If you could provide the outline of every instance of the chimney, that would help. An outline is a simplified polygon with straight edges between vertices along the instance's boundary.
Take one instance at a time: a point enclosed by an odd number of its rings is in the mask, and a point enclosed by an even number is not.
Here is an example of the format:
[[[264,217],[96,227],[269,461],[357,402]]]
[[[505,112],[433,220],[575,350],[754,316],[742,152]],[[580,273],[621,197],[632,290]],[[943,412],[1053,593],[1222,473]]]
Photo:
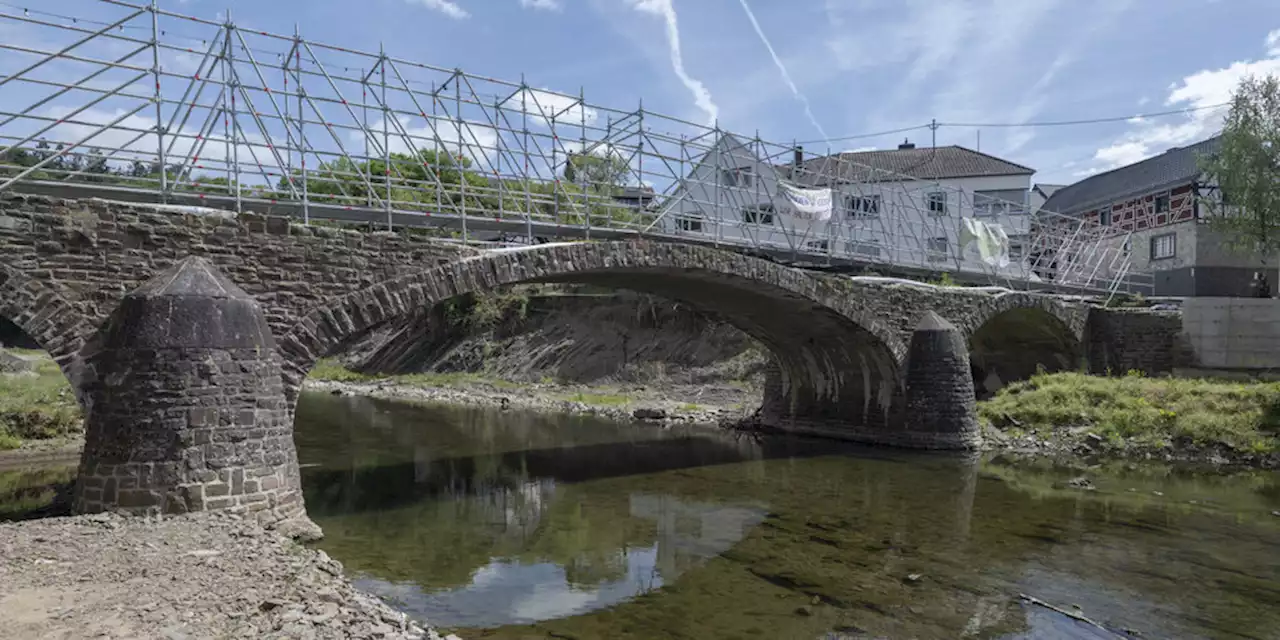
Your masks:
[[[802,163],[804,158],[803,150],[803,146],[795,146],[793,153],[793,164],[791,170],[791,178],[794,180],[799,172]]]
[[[915,144],[910,142],[909,139],[904,138],[904,142],[898,146],[898,149],[903,150],[914,149],[916,148]]]

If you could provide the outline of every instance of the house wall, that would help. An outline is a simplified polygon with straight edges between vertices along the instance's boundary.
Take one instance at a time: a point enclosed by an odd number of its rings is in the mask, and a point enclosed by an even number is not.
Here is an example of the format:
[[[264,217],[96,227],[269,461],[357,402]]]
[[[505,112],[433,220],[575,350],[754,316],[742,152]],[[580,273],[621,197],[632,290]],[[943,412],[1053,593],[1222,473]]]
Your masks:
[[[1222,234],[1214,231],[1202,222],[1190,221],[1156,227],[1110,238],[1104,241],[1105,245],[1120,250],[1127,242],[1130,247],[1133,270],[1151,272],[1154,284],[1153,295],[1186,297],[1207,296],[1228,296],[1247,297],[1253,295],[1252,284],[1254,273],[1262,271],[1259,257],[1255,254],[1242,253],[1232,249]],[[1153,238],[1173,234],[1175,254],[1172,258],[1152,259],[1151,252]],[[1280,284],[1280,271],[1273,259],[1270,268],[1266,270],[1274,294]]]
[[[1250,296],[1254,273],[1262,269],[1258,254],[1232,249],[1223,234],[1213,231],[1197,218],[1196,188],[1192,180],[1184,184],[1089,208],[1078,215],[1101,234],[1111,234],[1099,244],[1115,251],[1129,250],[1132,271],[1152,273],[1155,296]],[[1172,234],[1175,245],[1174,257],[1154,258],[1151,253],[1153,239]],[[1167,211],[1155,212],[1156,198],[1168,196],[1170,205]],[[1275,292],[1280,273],[1274,266],[1266,272]],[[1116,271],[1108,268],[1101,271],[1110,275]]]
[[[1017,248],[1024,249],[1031,222],[1026,204],[1030,187],[1030,176],[999,176],[953,179],[935,183],[915,182],[873,183],[838,186],[833,192],[833,218],[828,222],[802,220],[782,212],[788,207],[779,192],[780,169],[760,161],[749,145],[726,137],[691,170],[676,201],[667,209],[660,225],[666,232],[684,235],[695,234],[708,238],[871,262],[914,266],[942,271],[990,272],[995,269],[980,261],[975,247],[959,252],[960,218],[969,216],[1001,226]],[[974,212],[974,193],[980,191],[1004,191],[1020,193],[1020,202],[1011,208]],[[867,215],[850,210],[850,196],[879,197],[879,214]],[[727,169],[745,169],[753,175],[749,186],[729,186],[721,171]],[[946,215],[932,215],[929,210],[929,193],[946,193]],[[763,205],[775,207],[771,219],[759,218],[755,222],[745,219],[743,210]],[[1012,276],[1025,272],[1025,264],[1015,258],[1015,263],[1000,271]],[[931,251],[942,246],[945,238],[945,252]]]

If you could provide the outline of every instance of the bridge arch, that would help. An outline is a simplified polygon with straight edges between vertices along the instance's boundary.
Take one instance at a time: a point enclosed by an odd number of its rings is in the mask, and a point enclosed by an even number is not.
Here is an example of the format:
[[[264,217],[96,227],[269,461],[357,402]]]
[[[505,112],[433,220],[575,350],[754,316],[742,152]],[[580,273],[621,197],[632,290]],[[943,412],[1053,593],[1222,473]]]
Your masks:
[[[631,290],[675,300],[716,315],[762,342],[775,356],[778,370],[775,383],[766,385],[765,405],[809,431],[836,432],[887,427],[900,391],[902,365],[907,349],[900,337],[867,310],[856,289],[842,287],[840,282],[744,255],[699,246],[642,242],[605,242],[556,244],[493,252],[444,265],[411,271],[390,281],[342,297],[307,311],[278,342],[285,361],[285,384],[291,402],[296,401],[304,377],[319,359],[383,324],[412,316],[435,304],[460,295],[513,284],[559,282],[588,284]]]
[[[1084,344],[1088,310],[1082,305],[1070,305],[1049,296],[1019,292],[1002,294],[979,306],[966,330],[968,338],[976,392],[980,398],[988,396],[1009,383],[1027,379],[1041,370],[1052,372],[1077,369],[1085,357]]]
[[[53,357],[78,395],[81,373],[79,369],[80,353],[88,336],[94,331],[93,323],[61,292],[48,282],[30,277],[7,265],[0,263],[0,316],[9,320]]]

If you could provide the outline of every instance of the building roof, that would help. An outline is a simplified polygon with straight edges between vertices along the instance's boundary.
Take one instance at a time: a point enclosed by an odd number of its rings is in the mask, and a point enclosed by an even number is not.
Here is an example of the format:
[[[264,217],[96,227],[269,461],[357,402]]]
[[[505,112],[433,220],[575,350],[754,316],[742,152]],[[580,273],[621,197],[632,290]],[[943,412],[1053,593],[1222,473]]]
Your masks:
[[[908,179],[933,180],[951,178],[990,176],[1029,175],[1035,173],[1033,169],[960,146],[952,146],[917,148],[905,144],[897,149],[856,152],[844,152],[830,156],[817,157],[801,163],[810,177],[801,181],[816,184],[825,184],[838,173],[840,181],[867,182],[881,182]]]
[[[1067,185],[1053,184],[1038,183],[1033,185],[1033,189],[1039,192],[1043,197],[1047,199],[1051,197],[1059,190],[1065,187]]]
[[[1171,187],[1198,178],[1201,173],[1199,159],[1202,155],[1215,153],[1220,143],[1220,136],[1216,136],[1185,147],[1176,147],[1142,161],[1095,175],[1058,190],[1043,204],[1042,209],[1068,215],[1081,213],[1097,206]]]

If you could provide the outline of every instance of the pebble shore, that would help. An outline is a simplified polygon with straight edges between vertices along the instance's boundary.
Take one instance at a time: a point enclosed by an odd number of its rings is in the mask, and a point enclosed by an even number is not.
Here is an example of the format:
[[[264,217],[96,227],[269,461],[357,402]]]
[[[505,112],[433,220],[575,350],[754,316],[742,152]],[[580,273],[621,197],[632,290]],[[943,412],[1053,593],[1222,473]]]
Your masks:
[[[0,638],[197,640],[203,638],[445,640],[460,640],[455,636],[443,637],[375,598],[356,589],[344,578],[342,565],[323,552],[302,546],[278,533],[231,514],[216,512],[158,518],[130,517],[107,514],[52,518],[0,525]]]

